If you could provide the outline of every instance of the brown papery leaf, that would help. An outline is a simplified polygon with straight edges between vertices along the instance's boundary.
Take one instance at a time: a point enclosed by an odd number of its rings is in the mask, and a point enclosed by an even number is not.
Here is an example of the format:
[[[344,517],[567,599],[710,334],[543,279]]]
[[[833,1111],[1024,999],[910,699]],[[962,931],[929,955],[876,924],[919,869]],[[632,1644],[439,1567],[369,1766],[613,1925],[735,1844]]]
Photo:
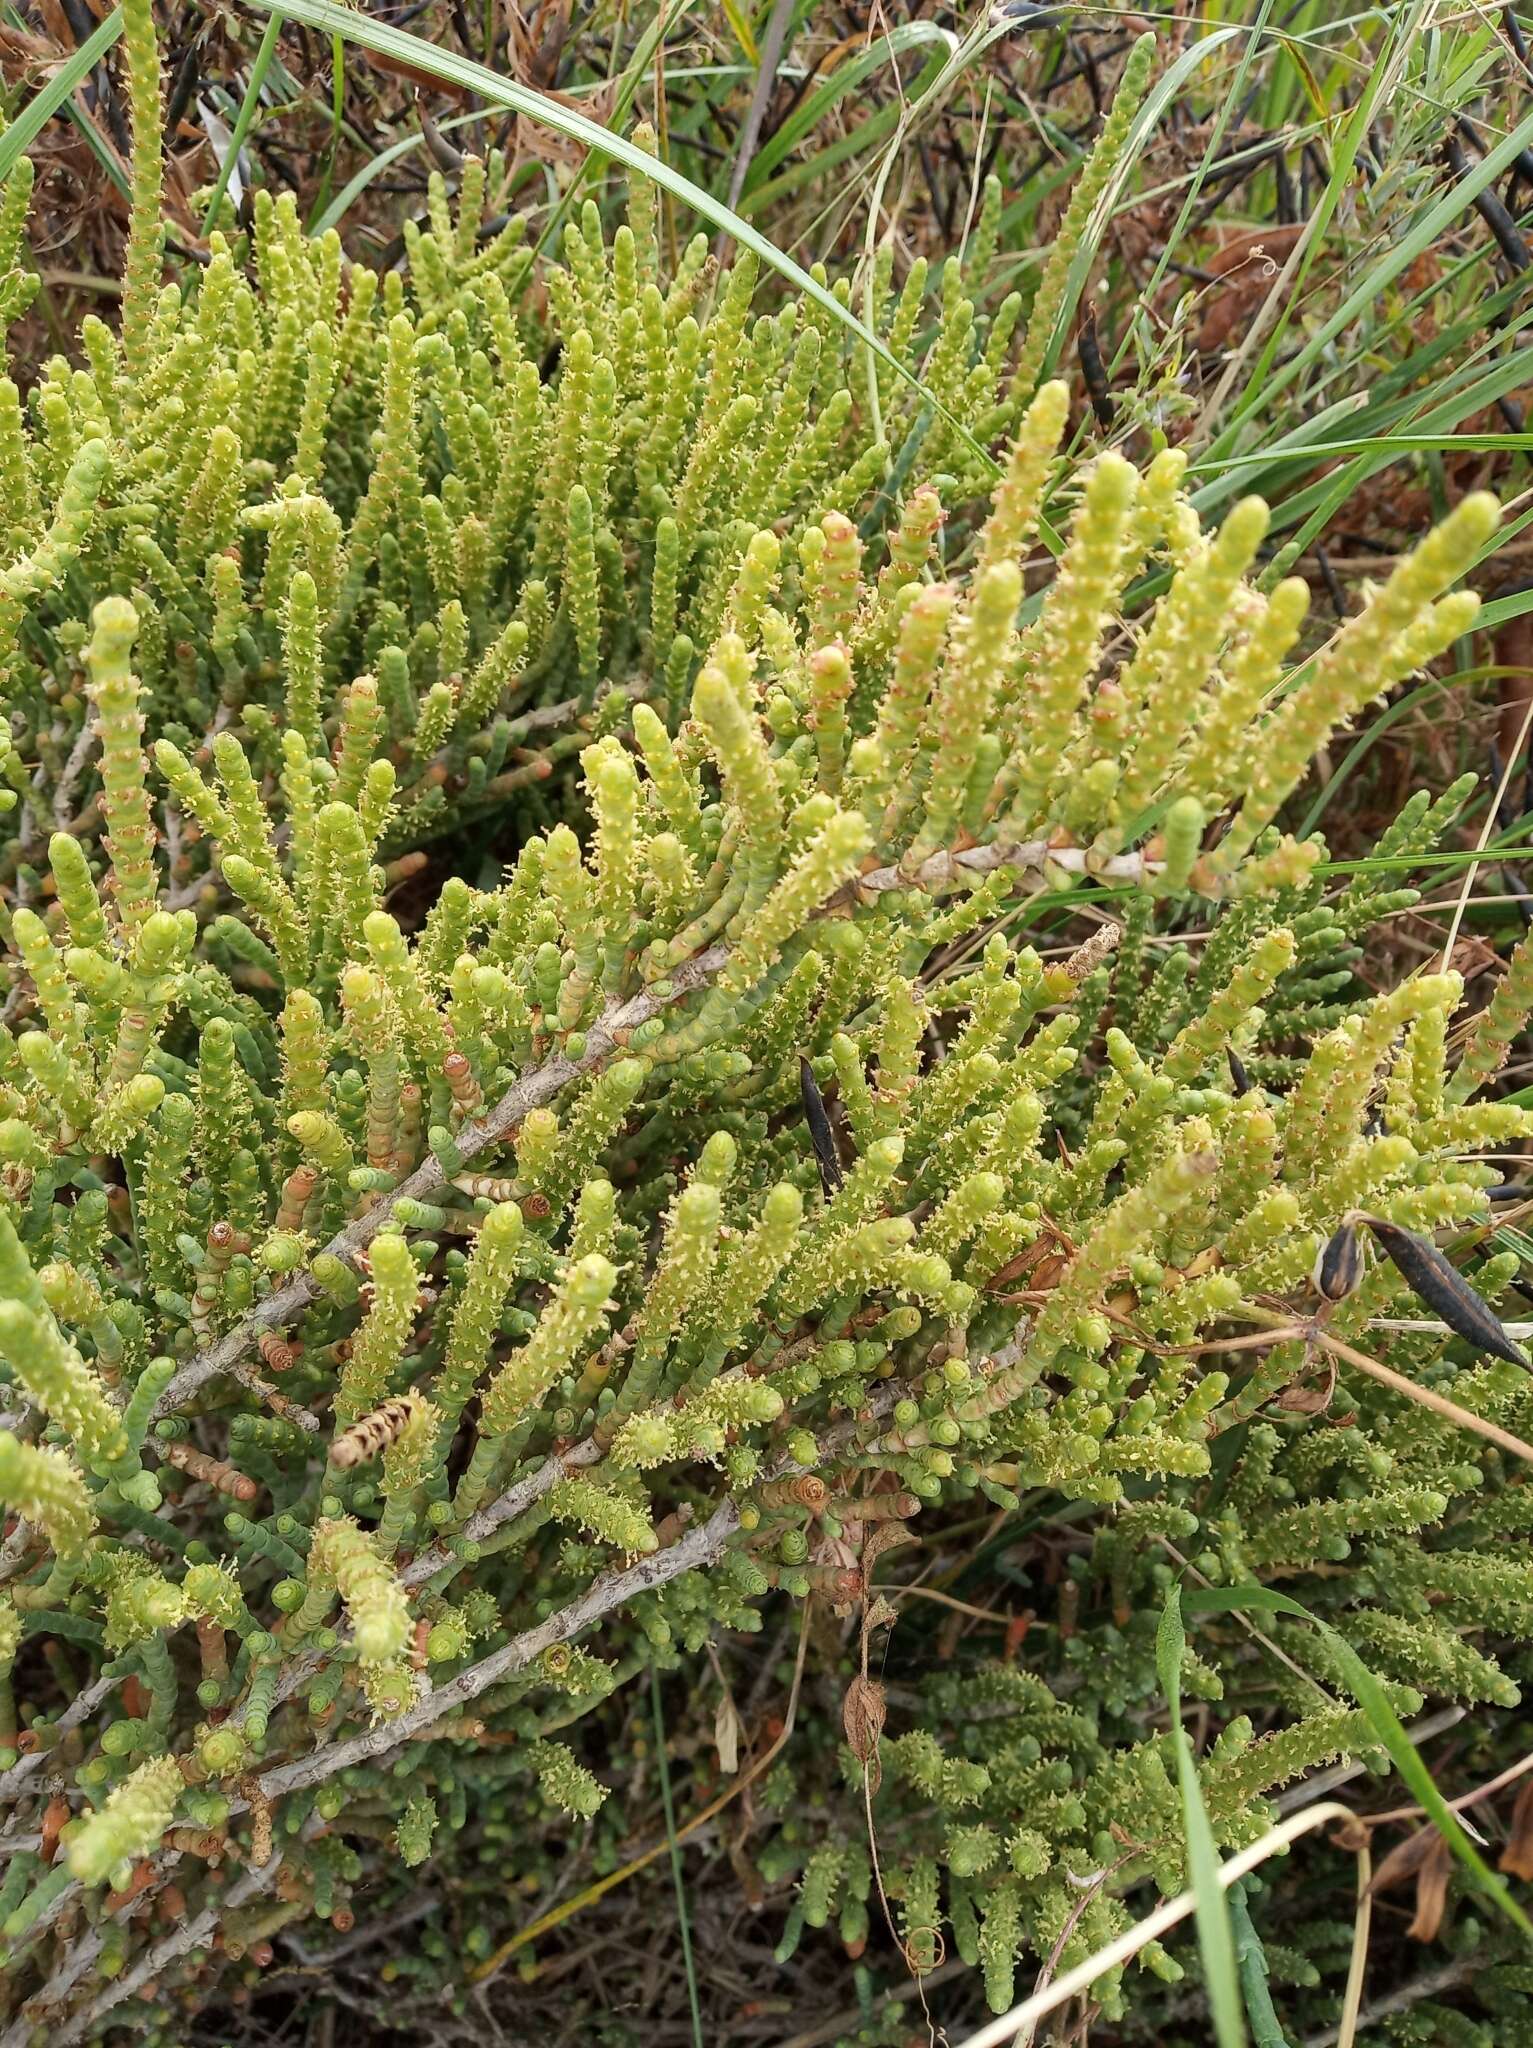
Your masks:
[[[897,1611],[893,1604],[881,1594],[877,1594],[866,1607],[863,1619],[863,1632],[866,1637],[880,1627],[892,1624],[897,1618]]]
[[[848,1744],[857,1760],[866,1767],[871,1791],[876,1792],[882,1779],[877,1746],[886,1721],[886,1701],[883,1686],[865,1674],[858,1674],[849,1684],[843,1703],[843,1726]]]
[[[714,1739],[721,1771],[727,1775],[733,1775],[738,1769],[741,1726],[739,1714],[730,1695],[726,1691],[720,1698],[714,1716]]]
[[[916,1540],[912,1531],[901,1522],[891,1519],[880,1523],[870,1532],[863,1546],[862,1558],[863,1570],[867,1574],[878,1557],[888,1550]]]
[[[1414,1879],[1416,1890],[1414,1915],[1408,1931],[1410,1938],[1424,1942],[1435,1940],[1442,1926],[1453,1859],[1447,1841],[1435,1828],[1425,1827],[1402,1842],[1386,1856],[1375,1871],[1369,1890],[1374,1895],[1402,1887]]]
[[[1414,1879],[1436,1841],[1442,1840],[1434,1827],[1422,1827],[1415,1833],[1405,1838],[1381,1860],[1375,1869],[1369,1887],[1370,1894],[1376,1896],[1401,1887]]]
[[[1433,1831],[1433,1846],[1423,1862],[1417,1879],[1415,1913],[1408,1931],[1409,1937],[1424,1942],[1435,1940],[1441,1928],[1447,1901],[1448,1886],[1452,1868],[1452,1855],[1446,1840]]]

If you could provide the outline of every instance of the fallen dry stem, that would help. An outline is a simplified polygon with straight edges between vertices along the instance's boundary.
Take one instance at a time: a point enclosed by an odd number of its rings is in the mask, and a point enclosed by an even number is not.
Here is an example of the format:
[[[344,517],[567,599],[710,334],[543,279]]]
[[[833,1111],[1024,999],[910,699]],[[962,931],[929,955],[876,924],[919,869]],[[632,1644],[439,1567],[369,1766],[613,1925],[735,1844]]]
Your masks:
[[[1478,1435],[1526,1462],[1533,1464],[1533,1446],[1496,1425],[1387,1367],[1327,1332],[1316,1330],[1314,1339],[1322,1348],[1402,1395],[1429,1409],[1458,1426]]]
[[[1166,1903],[1045,1988],[965,2038],[956,2048],[999,2048],[1095,1983],[1103,1974],[1126,1963],[1152,1940],[1157,1940],[1195,1912],[1196,1894],[1189,1889]],[[1217,1882],[1225,1890],[1302,1836],[1333,1821],[1351,1824],[1355,1817],[1340,1803],[1327,1801],[1317,1805],[1272,1828],[1257,1841],[1218,1867]]]

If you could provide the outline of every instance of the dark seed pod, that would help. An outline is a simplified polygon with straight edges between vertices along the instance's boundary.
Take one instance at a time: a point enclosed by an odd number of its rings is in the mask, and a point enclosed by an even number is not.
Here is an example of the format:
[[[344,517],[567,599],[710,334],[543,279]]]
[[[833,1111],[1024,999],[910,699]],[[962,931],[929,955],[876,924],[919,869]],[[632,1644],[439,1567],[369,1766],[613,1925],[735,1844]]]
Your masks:
[[[1233,1090],[1237,1097],[1243,1096],[1250,1091],[1252,1084],[1248,1073],[1241,1059],[1234,1049],[1227,1047],[1226,1052]]]
[[[1311,1278],[1316,1291],[1327,1301],[1335,1302],[1343,1300],[1355,1290],[1362,1276],[1362,1249],[1356,1226],[1345,1221],[1331,1236],[1318,1253]]]
[[[807,1057],[800,1055],[802,1101],[806,1120],[819,1167],[823,1191],[828,1200],[841,1186],[844,1177],[837,1150],[834,1132],[824,1100]]]
[[[1104,432],[1109,431],[1114,423],[1116,412],[1101,351],[1094,312],[1088,307],[1082,314],[1078,326],[1078,351],[1083,377],[1098,426]]]
[[[1375,1216],[1365,1219],[1381,1247],[1420,1299],[1455,1333],[1477,1349],[1525,1367],[1530,1364],[1527,1354],[1507,1333],[1489,1306],[1434,1244],[1399,1226]]]

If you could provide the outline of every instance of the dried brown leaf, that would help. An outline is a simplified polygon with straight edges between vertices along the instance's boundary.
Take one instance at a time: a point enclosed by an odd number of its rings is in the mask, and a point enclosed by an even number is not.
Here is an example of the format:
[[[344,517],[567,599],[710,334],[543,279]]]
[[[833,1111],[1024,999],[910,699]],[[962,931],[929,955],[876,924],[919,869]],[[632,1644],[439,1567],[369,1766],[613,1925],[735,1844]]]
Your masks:
[[[897,1618],[897,1610],[891,1601],[881,1594],[877,1594],[867,1606],[863,1621],[863,1632],[865,1637],[878,1628],[892,1624]]]
[[[727,1775],[733,1775],[738,1769],[742,1724],[732,1697],[726,1691],[720,1697],[714,1716],[714,1739],[721,1771]]]
[[[863,1547],[862,1560],[864,1574],[869,1573],[876,1560],[886,1551],[915,1540],[913,1532],[902,1523],[894,1520],[882,1521],[870,1532]]]
[[[1442,1926],[1453,1859],[1447,1840],[1435,1828],[1425,1827],[1403,1841],[1382,1860],[1374,1874],[1369,1890],[1374,1896],[1415,1882],[1415,1910],[1408,1932],[1411,1939],[1426,1942],[1435,1940]]]
[[[1435,1941],[1443,1923],[1453,1858],[1446,1840],[1434,1832],[1434,1847],[1423,1862],[1417,1878],[1415,1912],[1408,1933],[1411,1938],[1424,1942]]]
[[[848,1744],[856,1758],[866,1768],[870,1789],[876,1792],[881,1781],[878,1745],[885,1724],[887,1711],[884,1688],[867,1674],[858,1674],[849,1684],[843,1703],[843,1726]]]

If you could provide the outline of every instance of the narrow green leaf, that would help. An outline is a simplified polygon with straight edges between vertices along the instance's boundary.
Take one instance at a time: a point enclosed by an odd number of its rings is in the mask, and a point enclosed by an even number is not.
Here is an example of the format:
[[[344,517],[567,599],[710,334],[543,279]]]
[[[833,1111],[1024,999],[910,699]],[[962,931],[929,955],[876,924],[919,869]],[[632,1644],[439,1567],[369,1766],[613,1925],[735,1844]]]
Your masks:
[[[1167,108],[1184,92],[1191,76],[1203,70],[1216,48],[1243,32],[1235,26],[1225,26],[1190,44],[1158,80],[1135,115],[1121,156],[1099,200],[1072,261],[1044,367],[1047,376],[1058,359],[1065,335],[1071,333],[1075,312],[1109,222],[1121,198],[1124,184]]]
[[[869,75],[883,65],[895,62],[906,50],[937,42],[951,54],[958,46],[958,39],[951,30],[929,21],[903,22],[839,65],[800,104],[763,143],[753,160],[743,192],[752,194],[841,98],[861,85]]]
[[[122,33],[121,7],[115,7],[105,20],[29,101],[0,138],[0,182],[5,178],[55,112],[66,102]]]
[[[660,1782],[689,1998],[689,2008],[694,2048],[703,2048],[703,2036],[697,1975],[692,1948],[689,1910],[671,1786],[659,1663],[651,1662],[651,1691]]]
[[[1231,1885],[1226,1892],[1234,1935],[1241,1990],[1252,2033],[1253,2048],[1289,2048],[1271,1998],[1268,1982],[1268,1966],[1262,1944],[1250,1914],[1245,1891],[1252,1881],[1248,1878]]]
[[[204,215],[201,231],[205,237],[216,221],[221,204],[258,109],[261,94],[283,24],[283,16],[278,12],[272,12],[252,66],[227,149]]]
[[[1481,192],[1492,186],[1533,139],[1533,114],[1526,115],[1432,205],[1419,210],[1406,234],[1381,238],[1378,257],[1351,292],[1306,336],[1304,346],[1270,374],[1266,374],[1292,308],[1304,303],[1304,270],[1295,278],[1285,314],[1268,341],[1244,410],[1253,411],[1300,378],[1346,328],[1385,294],[1391,284],[1466,211]],[[1376,65],[1348,122],[1308,246],[1306,271],[1340,195],[1338,173],[1344,182],[1373,115],[1374,97],[1386,64]],[[1242,413],[1237,413],[1221,442],[1238,426]],[[1409,33],[1409,25],[1402,21],[1400,33]]]
[[[359,169],[310,226],[307,232],[316,239],[338,225],[368,186],[390,166],[404,156],[425,145],[425,134],[417,131],[405,135],[382,150]],[[472,123],[480,118],[476,111],[455,116],[438,124],[439,132],[445,134]]]
[[[1185,1643],[1178,1586],[1171,1586],[1156,1634],[1157,1672],[1168,1703],[1170,1734],[1176,1758],[1191,1887],[1195,1895],[1195,1916],[1218,2048],[1244,2048],[1246,2035],[1229,1910],[1219,1878],[1220,1861],[1202,1796],[1191,1746],[1181,1722],[1180,1669]]]
[[[1342,1636],[1331,1625],[1292,1598],[1267,1587],[1233,1587],[1190,1590],[1186,1602],[1188,1613],[1253,1609],[1307,1621],[1321,1633],[1338,1662],[1344,1682],[1368,1720],[1381,1748],[1385,1749],[1417,1802],[1442,1834],[1471,1879],[1524,1934],[1533,1939],[1533,1923],[1515,1901],[1503,1879],[1487,1866],[1448,1806],[1375,1677]]]

